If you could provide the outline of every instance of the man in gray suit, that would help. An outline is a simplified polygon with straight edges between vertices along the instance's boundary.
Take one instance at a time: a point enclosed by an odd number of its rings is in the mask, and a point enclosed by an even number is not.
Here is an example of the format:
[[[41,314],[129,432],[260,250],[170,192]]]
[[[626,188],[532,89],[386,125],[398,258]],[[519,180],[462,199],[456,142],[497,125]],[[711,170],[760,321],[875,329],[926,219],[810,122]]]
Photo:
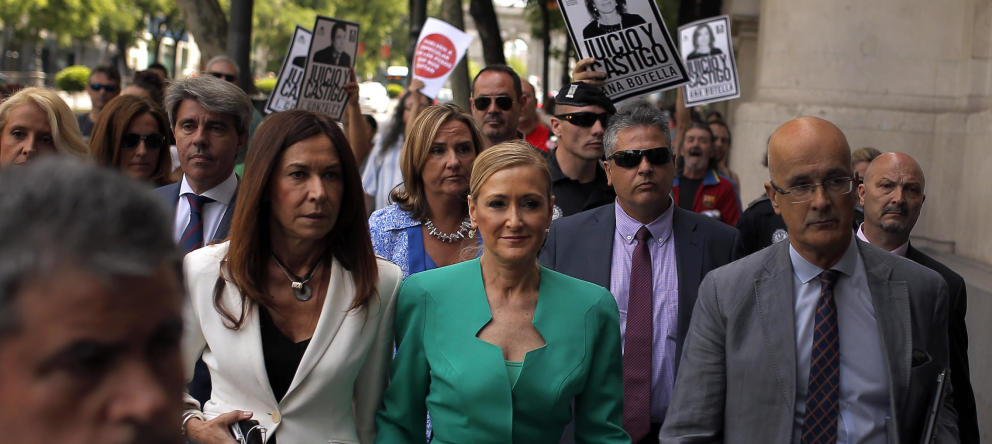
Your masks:
[[[711,272],[701,283],[668,416],[659,436],[662,443],[705,442],[760,443],[915,443],[921,440],[929,406],[937,391],[938,374],[948,367],[947,318],[947,286],[937,273],[853,238],[851,227],[855,197],[848,142],[841,131],[827,120],[802,116],[779,127],[768,140],[770,180],[764,186],[776,212],[782,216],[790,233],[789,239]],[[949,389],[937,416],[936,442],[959,442]]]
[[[624,427],[636,443],[654,443],[667,411],[680,353],[701,278],[710,270],[734,260],[738,238],[737,230],[718,221],[677,207],[670,196],[675,170],[666,118],[658,109],[645,102],[637,102],[623,109],[611,119],[603,137],[606,156],[605,169],[609,183],[616,190],[617,202],[555,220],[539,258],[548,268],[609,288],[617,301],[621,319],[621,333],[624,346]]]

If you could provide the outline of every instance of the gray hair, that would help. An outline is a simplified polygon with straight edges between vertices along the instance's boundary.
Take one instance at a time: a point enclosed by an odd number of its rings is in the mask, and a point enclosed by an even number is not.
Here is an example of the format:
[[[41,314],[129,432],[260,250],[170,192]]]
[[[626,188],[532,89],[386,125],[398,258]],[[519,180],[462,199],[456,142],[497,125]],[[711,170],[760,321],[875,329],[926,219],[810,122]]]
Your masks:
[[[181,255],[172,240],[170,219],[164,205],[152,191],[114,171],[100,168],[92,164],[58,156],[49,156],[37,160],[22,168],[6,168],[0,171],[0,245],[0,338],[18,327],[17,298],[19,292],[35,278],[47,276],[73,268],[90,273],[101,279],[111,279],[122,276],[150,276],[159,272],[163,266],[174,269],[179,279]]]
[[[609,157],[616,149],[617,137],[620,130],[641,126],[656,127],[663,131],[667,140],[670,140],[669,125],[669,120],[666,114],[645,100],[638,100],[623,107],[614,115],[610,119],[603,136],[604,154]]]
[[[169,87],[166,94],[165,100],[171,126],[175,128],[178,109],[183,100],[191,99],[196,101],[209,112],[233,116],[236,128],[238,135],[247,135],[252,119],[252,104],[250,98],[235,84],[207,75],[195,77],[190,77],[173,82]]]
[[[210,59],[204,66],[204,71],[209,71],[209,68],[214,64],[220,62],[226,62],[231,64],[235,68],[235,72],[239,78],[240,76],[240,68],[236,62],[230,57],[225,55],[219,55]]]

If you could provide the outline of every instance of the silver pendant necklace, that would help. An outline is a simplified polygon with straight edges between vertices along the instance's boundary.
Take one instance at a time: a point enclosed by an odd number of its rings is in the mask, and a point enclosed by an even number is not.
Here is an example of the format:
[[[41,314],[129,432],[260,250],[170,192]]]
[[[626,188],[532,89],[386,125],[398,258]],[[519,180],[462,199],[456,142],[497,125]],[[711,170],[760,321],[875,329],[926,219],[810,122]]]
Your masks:
[[[442,232],[436,228],[430,218],[426,218],[424,221],[424,227],[427,228],[428,234],[445,243],[453,243],[466,238],[474,238],[474,231],[472,231],[470,218],[466,217],[461,223],[458,230],[453,233],[446,233]]]
[[[293,292],[296,299],[301,302],[305,302],[311,299],[312,295],[312,290],[308,284],[322,260],[317,261],[303,279],[293,275],[273,252],[273,257],[280,269],[290,281]]]

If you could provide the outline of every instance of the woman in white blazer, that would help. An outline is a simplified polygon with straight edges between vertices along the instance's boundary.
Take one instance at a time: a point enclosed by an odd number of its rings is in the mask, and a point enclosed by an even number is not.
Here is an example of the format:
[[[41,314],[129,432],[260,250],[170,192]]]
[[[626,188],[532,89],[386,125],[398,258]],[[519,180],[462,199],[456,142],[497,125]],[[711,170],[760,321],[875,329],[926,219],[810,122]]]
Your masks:
[[[189,295],[183,350],[188,379],[196,360],[202,356],[212,379],[211,397],[202,407],[189,395],[182,428],[189,438],[205,444],[234,442],[230,430],[231,424],[251,417],[267,429],[267,443],[371,443],[375,440],[374,414],[382,399],[391,353],[395,295],[401,279],[396,265],[374,256],[369,236],[358,169],[346,139],[336,123],[323,114],[301,111],[289,111],[269,116],[256,131],[248,155],[228,241],[187,254],[184,265]]]

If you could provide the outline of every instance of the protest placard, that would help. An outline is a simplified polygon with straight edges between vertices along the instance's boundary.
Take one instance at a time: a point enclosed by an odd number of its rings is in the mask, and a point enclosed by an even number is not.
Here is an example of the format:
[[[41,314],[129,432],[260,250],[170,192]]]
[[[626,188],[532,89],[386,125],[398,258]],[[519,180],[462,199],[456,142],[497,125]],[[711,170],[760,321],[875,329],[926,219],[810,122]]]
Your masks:
[[[349,97],[343,86],[350,81],[350,70],[354,63],[358,45],[359,25],[356,23],[318,15],[314,25],[303,82],[296,108],[325,113],[340,121]]]
[[[436,98],[438,93],[467,50],[472,40],[471,36],[449,24],[435,18],[427,18],[420,34],[414,55],[414,78],[421,80],[425,85],[419,92],[431,98]]]
[[[690,79],[684,86],[685,105],[688,107],[737,98],[740,96],[739,80],[733,52],[729,20],[729,16],[725,15],[700,20],[679,27],[680,50]]]
[[[270,94],[264,109],[266,114],[289,110],[296,106],[305,70],[312,35],[311,31],[297,25],[289,47],[283,61],[275,88]]]
[[[606,72],[607,76],[602,88],[614,102],[654,91],[676,87],[687,80],[685,69],[654,0],[557,0],[571,39],[581,58],[593,57],[597,60],[592,69]]]

